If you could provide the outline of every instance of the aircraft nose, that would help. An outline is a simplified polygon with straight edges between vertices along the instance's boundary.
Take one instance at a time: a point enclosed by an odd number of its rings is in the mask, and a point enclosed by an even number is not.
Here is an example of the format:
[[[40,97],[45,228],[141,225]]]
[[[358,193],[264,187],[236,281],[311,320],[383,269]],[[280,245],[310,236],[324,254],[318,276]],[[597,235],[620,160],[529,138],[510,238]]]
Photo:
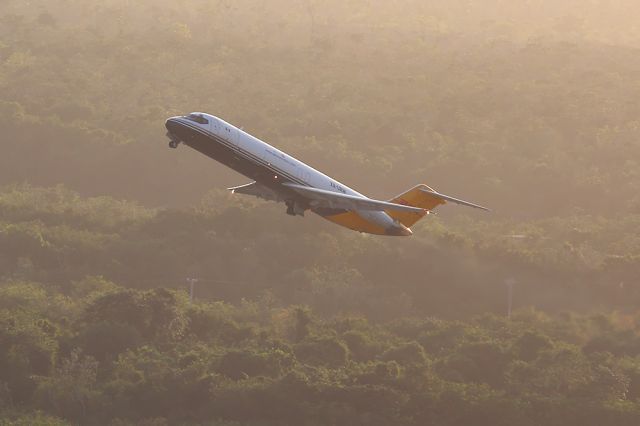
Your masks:
[[[179,125],[177,120],[179,117],[175,116],[177,117],[172,117],[167,119],[165,123],[166,128],[169,132],[174,133],[177,129]]]

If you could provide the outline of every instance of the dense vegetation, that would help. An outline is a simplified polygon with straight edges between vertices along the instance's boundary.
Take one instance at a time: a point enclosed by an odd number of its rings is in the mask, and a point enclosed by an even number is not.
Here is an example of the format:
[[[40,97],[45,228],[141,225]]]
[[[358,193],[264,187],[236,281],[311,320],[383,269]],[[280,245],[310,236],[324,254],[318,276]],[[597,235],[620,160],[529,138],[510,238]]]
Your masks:
[[[511,238],[481,239],[493,230],[472,230],[464,223],[447,227],[438,221],[425,222],[418,237],[399,245],[345,231],[341,233],[319,232],[320,219],[284,223],[281,210],[264,203],[236,203],[231,195],[213,193],[192,209],[155,210],[105,197],[83,198],[65,188],[41,189],[22,185],[7,187],[0,195],[0,256],[3,275],[0,290],[0,402],[7,422],[18,424],[55,424],[56,417],[79,424],[212,424],[229,425],[296,424],[465,425],[472,424],[635,425],[640,417],[640,336],[637,331],[637,258],[606,257],[607,250],[633,248],[633,239],[623,240],[625,224],[600,220],[597,226],[575,217],[583,233],[552,222],[522,223],[534,240],[526,245]],[[517,274],[516,306],[538,306],[557,313],[552,316],[530,308],[517,310],[511,321],[504,318],[506,287],[499,277]],[[630,313],[572,314],[567,309],[590,310],[616,306]],[[557,230],[576,247],[556,247],[557,241],[542,236]],[[185,277],[201,277],[195,288],[195,303],[189,304]],[[255,224],[255,208],[262,208],[264,224]]]
[[[265,298],[282,305],[306,304],[320,314],[358,313],[376,320],[388,320],[403,315],[433,315],[456,319],[487,312],[505,313],[508,281],[513,281],[515,307],[533,306],[552,312],[620,309],[631,313],[640,304],[640,283],[636,280],[640,265],[640,239],[628,230],[639,227],[640,217],[631,214],[624,221],[586,216],[513,223],[478,223],[465,219],[445,222],[431,216],[417,225],[413,237],[399,240],[362,235],[336,227],[316,216],[294,219],[284,216],[280,205],[239,197],[219,191],[208,194],[194,207],[182,209],[153,209],[107,197],[83,198],[61,186],[49,189],[14,184],[0,192],[0,266],[5,278],[47,283],[64,288],[88,275],[97,275],[130,288],[187,288],[186,278],[199,278],[196,290],[198,297],[235,302]]]
[[[236,307],[221,302],[189,304],[185,293],[156,289],[148,291],[125,289],[96,276],[75,283],[65,292],[32,283],[15,281],[0,286],[0,401],[7,424],[61,424],[56,417],[79,424],[148,425],[183,424],[238,425],[319,425],[330,424],[405,425],[636,425],[640,416],[640,337],[629,327],[639,318],[618,316],[566,317],[555,320],[534,311],[521,312],[510,321],[488,314],[467,322],[408,318],[378,325],[356,316],[343,316],[321,321],[303,307],[272,308],[268,303],[244,303]]]
[[[599,1],[423,0],[340,2],[336,0],[188,0],[172,1],[2,0],[0,10],[0,424],[225,425],[329,424],[430,425],[634,425],[640,424],[640,281],[640,103],[639,7],[634,0]],[[194,110],[217,114],[367,194],[386,199],[420,182],[494,208],[491,216],[447,205],[415,226],[413,238],[377,238],[346,231],[314,217],[288,218],[283,206],[225,194],[224,188],[247,180],[189,149],[167,150],[163,122],[169,116]],[[508,286],[513,289],[514,316],[505,320]],[[197,278],[194,303],[189,303],[187,278]]]

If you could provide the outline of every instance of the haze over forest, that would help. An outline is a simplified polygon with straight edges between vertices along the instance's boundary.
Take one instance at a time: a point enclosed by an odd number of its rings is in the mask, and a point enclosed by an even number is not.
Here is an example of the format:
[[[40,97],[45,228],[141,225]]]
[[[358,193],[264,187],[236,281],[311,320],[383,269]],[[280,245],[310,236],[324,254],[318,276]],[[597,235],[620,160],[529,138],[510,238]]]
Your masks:
[[[493,0],[305,1],[225,0],[132,1],[124,0],[3,0],[0,9],[0,424],[98,424],[321,425],[328,424],[467,425],[638,425],[640,418],[640,64],[640,4],[632,0]],[[492,208],[490,214],[447,204],[414,226],[411,238],[376,237],[350,232],[309,213],[304,219],[287,217],[284,205],[228,194],[225,188],[250,181],[188,147],[167,148],[165,118],[193,111],[214,114],[369,196],[387,200],[418,183]],[[188,303],[188,277],[198,278],[195,303]],[[512,283],[514,315],[506,320],[508,283]]]

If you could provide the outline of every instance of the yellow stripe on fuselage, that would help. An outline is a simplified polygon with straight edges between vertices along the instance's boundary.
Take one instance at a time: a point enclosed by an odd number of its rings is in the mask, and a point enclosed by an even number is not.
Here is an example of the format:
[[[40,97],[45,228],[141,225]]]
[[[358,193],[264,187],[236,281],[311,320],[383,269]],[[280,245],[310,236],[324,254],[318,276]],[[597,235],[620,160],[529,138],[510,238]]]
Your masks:
[[[366,220],[355,212],[351,211],[346,212],[334,215],[322,215],[322,217],[334,223],[356,231],[380,235],[386,235],[385,229],[381,226]]]

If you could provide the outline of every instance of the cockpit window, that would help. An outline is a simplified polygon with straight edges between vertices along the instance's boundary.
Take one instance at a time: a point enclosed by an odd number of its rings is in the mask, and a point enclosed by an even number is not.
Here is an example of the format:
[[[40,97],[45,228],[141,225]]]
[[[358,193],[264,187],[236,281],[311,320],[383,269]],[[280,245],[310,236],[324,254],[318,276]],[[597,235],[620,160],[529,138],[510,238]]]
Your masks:
[[[209,121],[201,115],[197,114],[189,114],[189,115],[185,117],[187,119],[191,121],[193,121],[200,124],[209,124]]]

